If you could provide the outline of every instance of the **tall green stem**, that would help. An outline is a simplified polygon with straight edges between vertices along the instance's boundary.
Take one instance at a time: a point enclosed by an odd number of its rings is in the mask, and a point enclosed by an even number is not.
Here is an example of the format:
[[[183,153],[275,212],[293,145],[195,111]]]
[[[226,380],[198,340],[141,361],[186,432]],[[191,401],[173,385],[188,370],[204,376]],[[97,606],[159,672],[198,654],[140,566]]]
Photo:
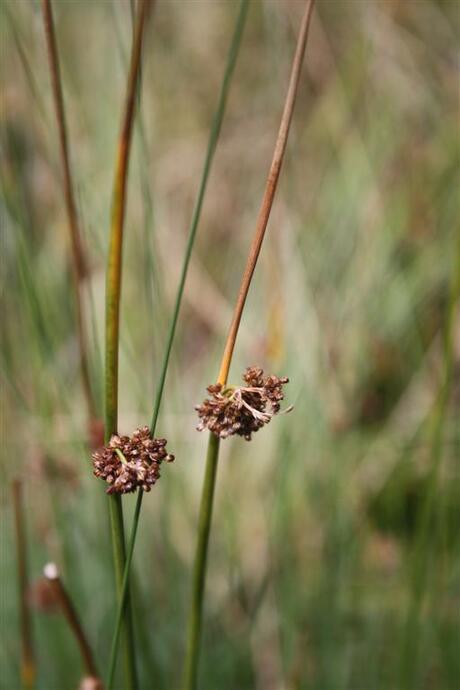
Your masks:
[[[312,13],[314,0],[307,0],[300,28],[281,120],[270,168],[252,242],[250,248],[224,350],[217,380],[222,385],[226,384],[243,311],[267,227],[269,217],[278,183],[294,108]],[[211,433],[208,445],[205,476],[200,507],[197,545],[195,555],[191,596],[188,623],[188,632],[183,684],[184,690],[196,690],[197,686],[202,624],[202,617],[209,536],[210,532],[219,449],[219,439]]]
[[[169,362],[180,310],[191,256],[200,218],[208,180],[225,112],[228,94],[238,54],[249,4],[249,0],[241,0],[234,31],[231,42],[217,105],[212,124],[202,173],[196,201],[189,230],[189,234],[172,316],[167,337],[165,351],[155,395],[150,431],[153,437],[155,431],[162,399]],[[143,492],[139,491],[136,502],[121,588],[121,592],[112,642],[107,683],[107,690],[113,688],[114,675],[122,621],[126,605],[130,571],[134,550],[143,498]]]
[[[134,547],[134,543],[132,536],[135,531],[133,526],[127,554],[125,554],[125,544],[123,538],[123,560],[116,564],[117,590],[119,594],[117,612],[114,631],[111,648],[107,681],[107,690],[111,690],[113,687],[119,642],[123,627],[123,623],[126,618],[126,611],[129,610],[130,603],[129,588],[129,578],[130,568]],[[142,503],[143,492],[139,491],[133,518],[133,525],[137,526]],[[113,531],[113,518],[112,520],[112,538],[117,539],[119,533]],[[131,623],[131,617],[129,617],[129,623]]]
[[[198,534],[192,580],[192,590],[189,613],[186,654],[183,687],[189,690],[194,690],[197,686],[199,655],[202,626],[203,604],[209,538],[211,525],[219,449],[219,438],[211,433],[209,437],[207,453],[205,475],[201,500],[198,527]]]
[[[123,509],[120,495],[114,494],[109,497],[109,508],[115,577],[118,605],[120,601],[123,583],[123,576],[126,559],[126,552],[124,532]],[[135,663],[135,653],[133,623],[132,619],[130,594],[128,588],[125,598],[125,605],[122,612],[122,622],[121,626],[125,681],[127,690],[136,690],[137,686],[137,679]]]
[[[141,0],[137,12],[123,116],[118,144],[113,191],[110,242],[108,258],[106,288],[106,346],[105,413],[105,437],[107,443],[113,434],[117,432],[118,414],[118,362],[119,340],[119,320],[121,289],[123,234],[127,195],[127,182],[136,100],[136,92],[139,79],[144,31],[150,2],[146,0]],[[109,503],[115,574],[118,602],[122,600],[124,568],[126,559],[123,514],[121,496],[113,494],[109,498]],[[125,676],[124,689],[129,690],[137,690],[137,681],[135,659],[134,638],[128,585],[126,585],[125,606],[121,606],[123,617]]]

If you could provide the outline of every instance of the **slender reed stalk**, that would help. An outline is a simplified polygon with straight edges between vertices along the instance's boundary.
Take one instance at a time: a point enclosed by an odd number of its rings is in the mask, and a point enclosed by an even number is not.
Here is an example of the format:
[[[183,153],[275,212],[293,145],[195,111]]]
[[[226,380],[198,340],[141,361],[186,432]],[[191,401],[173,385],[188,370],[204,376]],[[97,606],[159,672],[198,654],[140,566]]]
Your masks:
[[[80,652],[85,672],[91,677],[98,679],[98,674],[92,651],[74,606],[66,589],[61,579],[57,566],[53,563],[48,563],[44,568],[44,574],[52,590],[54,598],[58,603],[67,622],[76,639]]]
[[[184,690],[191,690],[197,688],[198,669],[201,637],[203,606],[209,538],[210,533],[217,471],[220,438],[210,432],[207,450],[205,474],[201,499],[198,526],[198,534],[192,578],[192,587],[189,608],[187,642],[183,684]]]
[[[123,116],[118,146],[112,201],[111,230],[107,270],[106,293],[106,344],[105,367],[105,438],[107,443],[113,434],[117,432],[118,414],[118,365],[119,343],[119,320],[121,287],[123,231],[127,196],[127,179],[136,101],[136,94],[139,77],[144,31],[150,4],[149,0],[140,0],[136,18]],[[125,562],[126,556],[122,504],[120,495],[114,494],[109,497],[114,562],[118,599],[121,599]],[[134,640],[128,584],[126,590],[126,604],[123,608],[124,634],[125,690],[135,690],[137,683],[135,664]]]
[[[460,239],[459,237],[454,258],[453,271],[443,337],[444,345],[443,371],[439,391],[431,420],[431,465],[427,483],[427,492],[422,506],[417,528],[417,538],[414,548],[411,571],[411,593],[403,637],[400,686],[405,690],[417,689],[420,683],[417,677],[417,666],[420,654],[420,637],[421,633],[420,614],[430,570],[430,556],[435,548],[436,530],[433,535],[431,527],[438,486],[443,447],[443,438],[447,411],[453,384],[454,350],[456,314],[460,298]]]
[[[308,0],[304,11],[291,70],[290,79],[283,112],[260,211],[258,217],[253,241],[251,245],[224,350],[217,381],[222,385],[226,384],[239,327],[245,303],[264,237],[278,182],[294,107],[314,2],[314,0]],[[200,507],[197,544],[195,555],[188,625],[188,632],[183,684],[184,690],[196,690],[197,684],[204,594],[208,547],[219,451],[219,439],[211,433],[209,438],[204,482]]]
[[[42,9],[55,112],[59,138],[60,154],[63,176],[63,189],[72,249],[71,255],[73,271],[77,334],[82,384],[87,407],[88,417],[90,422],[96,418],[96,407],[90,379],[90,359],[88,349],[88,342],[84,314],[84,284],[87,268],[74,192],[74,188],[71,170],[67,129],[58,51],[55,32],[51,0],[42,0]]]
[[[124,222],[127,193],[127,181],[136,99],[136,92],[140,68],[143,36],[150,0],[141,0],[137,16],[130,63],[124,111],[119,139],[112,200],[111,232],[107,271],[106,298],[106,373],[105,377],[106,387],[106,439],[109,440],[111,435],[116,431],[118,411],[118,356],[119,334],[119,314],[121,290],[121,266]]]
[[[225,112],[228,94],[240,46],[250,0],[241,0],[223,77],[216,110],[214,115],[198,192],[189,230],[188,238],[172,315],[166,342],[166,346],[159,378],[156,389],[150,428],[151,435],[154,436],[162,399],[169,362],[185,286],[188,269],[199,222],[208,180]],[[143,498],[143,492],[139,491],[136,503],[127,553],[122,589],[112,643],[107,684],[108,690],[112,688],[118,648],[121,624],[129,581],[129,574],[134,550]]]
[[[22,483],[17,478],[12,484],[12,497],[14,516],[18,570],[18,582],[20,617],[21,645],[21,679],[24,690],[31,690],[35,685],[36,669],[32,637],[32,629],[30,613],[27,601],[28,579],[28,569],[26,535],[22,495]]]

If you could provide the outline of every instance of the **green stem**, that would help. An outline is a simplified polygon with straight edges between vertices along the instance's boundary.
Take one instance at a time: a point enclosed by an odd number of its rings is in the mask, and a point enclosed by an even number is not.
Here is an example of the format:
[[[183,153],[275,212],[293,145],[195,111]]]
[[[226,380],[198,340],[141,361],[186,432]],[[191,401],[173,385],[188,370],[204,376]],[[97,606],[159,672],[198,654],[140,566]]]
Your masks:
[[[192,251],[201,214],[207,184],[225,112],[229,89],[237,58],[249,4],[249,0],[241,0],[234,31],[228,55],[217,106],[213,120],[196,202],[189,230],[189,234],[171,321],[169,328],[164,356],[155,395],[150,431],[154,435],[159,414],[172,347],[174,339]],[[143,492],[139,491],[137,498],[128,547],[121,591],[111,649],[111,656],[108,675],[107,690],[111,690],[113,681],[123,613],[125,607],[129,581],[129,576],[136,539],[143,496]]]
[[[123,512],[121,497],[119,494],[113,494],[109,496],[109,506],[114,563],[116,586],[119,601],[121,595],[126,554],[124,533]],[[128,590],[125,596],[125,606],[122,611],[123,623],[120,627],[123,632],[123,646],[126,690],[134,690],[137,688],[137,681],[135,663],[134,635],[130,605],[130,596]]]
[[[209,538],[211,524],[218,459],[219,447],[219,438],[211,433],[209,437],[205,474],[199,517],[198,534],[193,573],[192,590],[188,624],[186,659],[184,671],[183,686],[184,690],[195,690],[197,686],[198,667],[202,626],[203,601]]]
[[[112,200],[111,228],[106,280],[106,354],[105,381],[105,438],[107,443],[117,431],[118,411],[118,362],[123,238],[125,213],[126,209],[128,172],[135,112],[137,87],[139,80],[144,32],[151,0],[140,0],[137,11],[121,128],[118,142]],[[112,494],[109,498],[109,504],[118,605],[121,610],[121,617],[123,621],[124,643],[125,679],[124,690],[137,690],[134,638],[128,583],[123,587],[126,554],[122,503],[120,495]]]
[[[128,553],[123,555],[123,560],[116,564],[117,588],[120,594],[115,625],[115,631],[112,641],[107,682],[107,690],[111,690],[113,686],[118,648],[124,615],[126,610],[126,605],[129,599],[129,591],[128,587],[129,581],[129,565],[131,564],[134,547],[134,542],[131,537],[128,549]],[[139,520],[139,515],[142,503],[143,491],[139,491],[138,497],[133,518],[133,524],[136,526]],[[134,637],[130,636],[130,646]],[[113,497],[119,499],[119,495],[113,495]],[[113,538],[117,538],[113,531],[112,532]],[[125,663],[129,663],[129,659],[125,659]],[[123,553],[124,551],[124,541],[123,539]],[[112,529],[113,527],[113,516],[112,518]],[[111,516],[115,514],[111,511]],[[121,509],[121,501],[119,503]]]

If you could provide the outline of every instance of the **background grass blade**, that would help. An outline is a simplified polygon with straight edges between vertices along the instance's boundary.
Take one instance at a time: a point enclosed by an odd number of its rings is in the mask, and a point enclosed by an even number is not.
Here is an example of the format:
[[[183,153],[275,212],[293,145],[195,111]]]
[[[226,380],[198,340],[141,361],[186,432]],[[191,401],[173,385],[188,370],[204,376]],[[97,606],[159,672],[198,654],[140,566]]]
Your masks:
[[[76,328],[78,342],[81,377],[87,408],[89,425],[96,419],[96,407],[91,384],[90,375],[91,370],[84,310],[84,282],[87,272],[87,261],[85,257],[74,192],[74,188],[71,171],[68,138],[59,60],[54,24],[51,0],[42,0],[42,8],[54,104],[59,140],[60,153],[63,176],[63,189],[72,249],[71,253],[73,269],[75,298]]]
[[[442,511],[436,515],[435,504],[439,491],[439,483],[443,451],[443,437],[445,430],[448,406],[454,382],[453,370],[454,362],[455,326],[460,298],[460,239],[458,239],[456,250],[453,255],[450,295],[446,310],[443,338],[443,368],[439,391],[432,415],[428,418],[431,438],[430,468],[427,480],[427,489],[420,514],[417,536],[413,551],[410,582],[411,594],[403,636],[401,672],[401,686],[406,690],[416,690],[420,683],[417,670],[419,668],[420,642],[422,631],[420,620],[421,611],[428,584],[432,576],[432,565],[436,560],[436,546],[439,550],[440,536],[447,529],[446,524],[441,532],[439,521]],[[437,524],[433,531],[433,516]]]

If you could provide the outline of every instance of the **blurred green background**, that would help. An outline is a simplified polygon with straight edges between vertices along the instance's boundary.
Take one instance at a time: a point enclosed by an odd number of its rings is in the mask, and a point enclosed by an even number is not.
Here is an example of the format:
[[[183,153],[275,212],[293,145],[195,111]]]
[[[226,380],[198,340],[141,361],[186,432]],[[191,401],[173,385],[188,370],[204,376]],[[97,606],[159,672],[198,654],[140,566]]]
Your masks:
[[[452,283],[458,271],[459,107],[459,3],[430,0],[317,0],[284,168],[266,239],[245,312],[230,379],[237,384],[245,367],[254,364],[290,379],[286,400],[295,411],[276,419],[249,443],[237,438],[223,441],[211,542],[200,687],[206,690],[343,690],[457,690],[460,684],[460,475],[459,470],[460,326]],[[14,530],[9,487],[13,477],[23,478],[30,579],[35,583],[47,561],[57,561],[94,649],[101,673],[105,674],[115,613],[107,505],[102,482],[92,478],[78,362],[68,235],[55,123],[40,6],[32,0],[3,0],[1,9],[2,259],[2,381],[3,461],[0,685],[6,690],[19,688],[20,646]],[[133,573],[137,646],[142,689],[175,690],[179,682],[206,436],[197,432],[194,408],[214,380],[264,186],[276,134],[303,5],[299,0],[252,0],[190,268],[158,430],[177,459],[144,501]],[[128,433],[149,419],[190,220],[237,7],[234,0],[158,0],[149,24],[144,53],[141,102],[133,144],[125,241],[120,364],[120,431]],[[105,256],[107,251],[111,186],[132,30],[132,15],[129,1],[54,2],[74,179],[90,267],[85,286],[94,389],[102,412]],[[32,596],[38,690],[69,690],[78,686],[81,670],[77,647],[61,616],[43,611]],[[135,498],[124,499],[128,526]]]

